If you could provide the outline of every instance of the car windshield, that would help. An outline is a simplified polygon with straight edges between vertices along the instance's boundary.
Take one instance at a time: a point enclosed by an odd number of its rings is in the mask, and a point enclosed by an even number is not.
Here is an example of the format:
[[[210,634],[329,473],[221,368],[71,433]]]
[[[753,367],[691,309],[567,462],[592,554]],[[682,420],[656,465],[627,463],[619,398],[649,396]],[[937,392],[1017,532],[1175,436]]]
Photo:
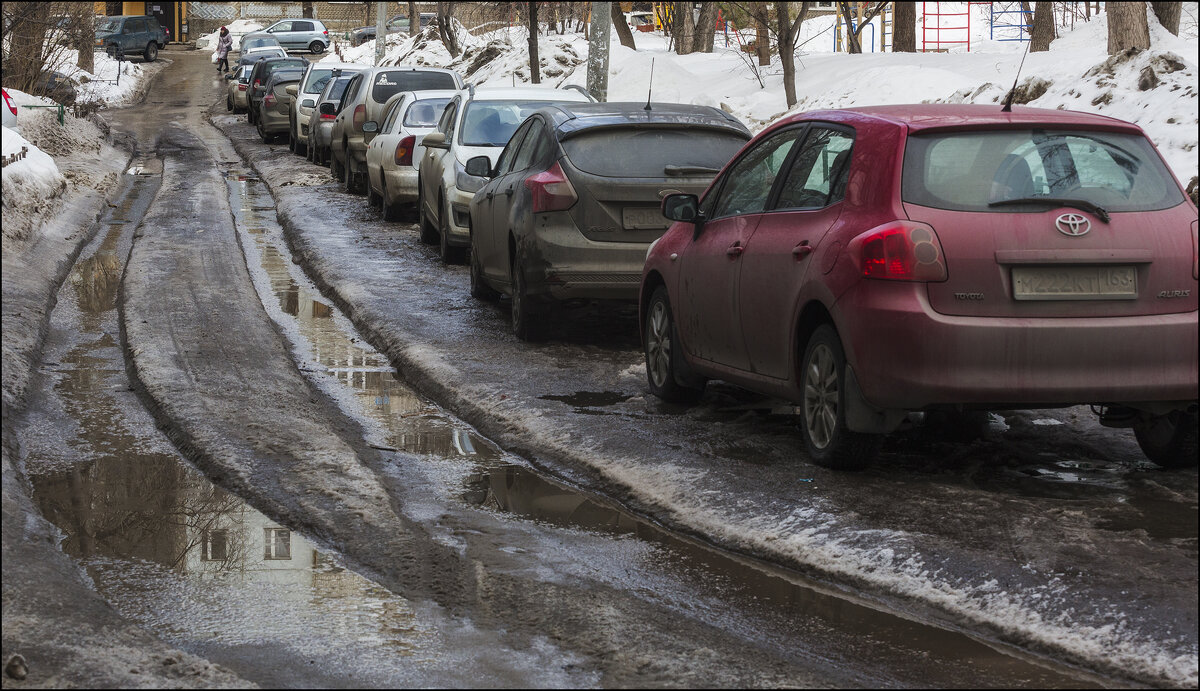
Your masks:
[[[674,175],[713,177],[747,141],[747,137],[730,132],[682,127],[645,129],[631,125],[627,127],[605,128],[571,137],[562,142],[563,149],[572,165],[585,172],[606,177],[644,177],[663,178]]]
[[[555,103],[554,101],[474,101],[469,104],[464,113],[460,135],[460,143],[469,146],[484,146],[501,147],[505,145],[519,125],[531,114],[540,108]]]
[[[1023,212],[1038,210],[1054,200],[1073,200],[1111,211],[1144,211],[1168,208],[1183,202],[1183,196],[1157,153],[1143,135],[1108,132],[1034,130],[980,131],[910,136],[906,148],[902,185],[903,201],[930,207],[964,211]]]
[[[104,20],[100,20],[97,25],[95,30],[99,33],[114,33],[120,30],[121,23],[119,19],[106,19]]]
[[[413,127],[433,127],[449,102],[450,97],[442,98],[427,99],[415,101],[410,107],[405,115],[403,125]]]
[[[457,85],[452,74],[445,72],[407,70],[391,70],[376,74],[373,79],[371,98],[378,103],[386,103],[389,98],[395,94],[404,91],[415,91],[441,89],[456,89]]]

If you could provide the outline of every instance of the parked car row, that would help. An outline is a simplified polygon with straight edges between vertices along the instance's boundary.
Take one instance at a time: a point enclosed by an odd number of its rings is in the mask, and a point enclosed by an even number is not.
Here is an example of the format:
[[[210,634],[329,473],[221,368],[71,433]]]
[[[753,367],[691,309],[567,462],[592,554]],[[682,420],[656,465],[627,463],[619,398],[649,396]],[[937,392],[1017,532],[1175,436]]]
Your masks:
[[[318,164],[329,158],[332,175],[394,221],[411,201],[424,242],[438,244],[444,262],[470,258],[470,293],[480,299],[510,296],[513,330],[521,339],[537,339],[563,307],[601,300],[637,304],[650,391],[667,402],[694,403],[712,378],[795,403],[807,454],[819,464],[844,469],[861,467],[912,412],[935,413],[975,425],[987,411],[1092,404],[1104,426],[1131,428],[1148,458],[1167,467],[1197,463],[1197,287],[1200,246],[1196,207],[1139,127],[1106,117],[1026,108],[1005,112],[990,106],[915,105],[812,112],[784,118],[752,139],[746,127],[721,109],[679,104],[597,103],[578,91],[538,88],[462,88],[458,78],[429,68],[358,68],[352,75],[331,75],[315,105],[305,144]]]

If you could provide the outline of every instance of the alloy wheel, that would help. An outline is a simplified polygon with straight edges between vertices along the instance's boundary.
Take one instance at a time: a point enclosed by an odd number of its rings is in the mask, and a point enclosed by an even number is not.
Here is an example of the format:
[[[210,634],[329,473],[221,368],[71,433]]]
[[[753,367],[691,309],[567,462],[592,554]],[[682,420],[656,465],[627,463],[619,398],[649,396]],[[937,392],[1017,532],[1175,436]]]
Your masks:
[[[649,320],[647,334],[647,365],[654,384],[658,387],[664,387],[670,374],[669,370],[671,351],[670,324],[666,306],[664,302],[659,301],[654,304]]]
[[[828,345],[821,343],[814,348],[805,367],[803,395],[803,411],[808,432],[813,445],[820,450],[828,447],[837,430],[839,388],[837,368],[834,354]]]

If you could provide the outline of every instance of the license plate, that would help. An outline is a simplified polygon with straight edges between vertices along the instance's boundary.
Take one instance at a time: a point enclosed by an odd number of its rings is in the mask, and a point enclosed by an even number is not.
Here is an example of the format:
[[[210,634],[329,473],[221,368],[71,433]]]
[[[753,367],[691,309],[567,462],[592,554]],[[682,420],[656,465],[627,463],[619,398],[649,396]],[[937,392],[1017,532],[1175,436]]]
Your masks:
[[[623,208],[622,213],[623,227],[628,230],[653,229],[665,229],[668,224],[667,220],[662,214],[659,208]]]
[[[1058,266],[1054,267],[1013,267],[1012,274],[1014,300],[1104,300],[1137,298],[1137,274],[1135,266]]]

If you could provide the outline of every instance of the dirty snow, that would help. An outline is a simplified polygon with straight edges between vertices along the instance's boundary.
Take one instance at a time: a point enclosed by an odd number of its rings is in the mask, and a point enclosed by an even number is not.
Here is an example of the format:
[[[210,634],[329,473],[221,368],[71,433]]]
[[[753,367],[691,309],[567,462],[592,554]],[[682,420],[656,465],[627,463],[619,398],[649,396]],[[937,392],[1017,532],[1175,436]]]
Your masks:
[[[24,148],[26,152],[24,158],[5,165],[2,170],[2,193],[4,216],[3,230],[6,250],[10,237],[20,240],[27,238],[31,229],[31,220],[49,207],[66,189],[66,180],[59,170],[53,158],[28,141],[17,131],[8,127],[3,127],[3,155],[6,159]]]
[[[115,107],[133,104],[144,91],[146,81],[168,64],[161,56],[155,63],[143,63],[140,57],[135,57],[134,61],[126,60],[118,61],[103,52],[95,52],[93,69],[90,73],[81,69],[76,65],[78,53],[74,50],[64,50],[53,68],[64,74],[75,84],[77,104],[92,104],[102,107]]]
[[[226,25],[232,37],[232,51],[240,51],[240,42],[243,35],[265,28],[262,24],[250,20],[238,19]],[[197,38],[195,42],[198,50],[214,50],[219,36],[219,28],[218,30]]]

